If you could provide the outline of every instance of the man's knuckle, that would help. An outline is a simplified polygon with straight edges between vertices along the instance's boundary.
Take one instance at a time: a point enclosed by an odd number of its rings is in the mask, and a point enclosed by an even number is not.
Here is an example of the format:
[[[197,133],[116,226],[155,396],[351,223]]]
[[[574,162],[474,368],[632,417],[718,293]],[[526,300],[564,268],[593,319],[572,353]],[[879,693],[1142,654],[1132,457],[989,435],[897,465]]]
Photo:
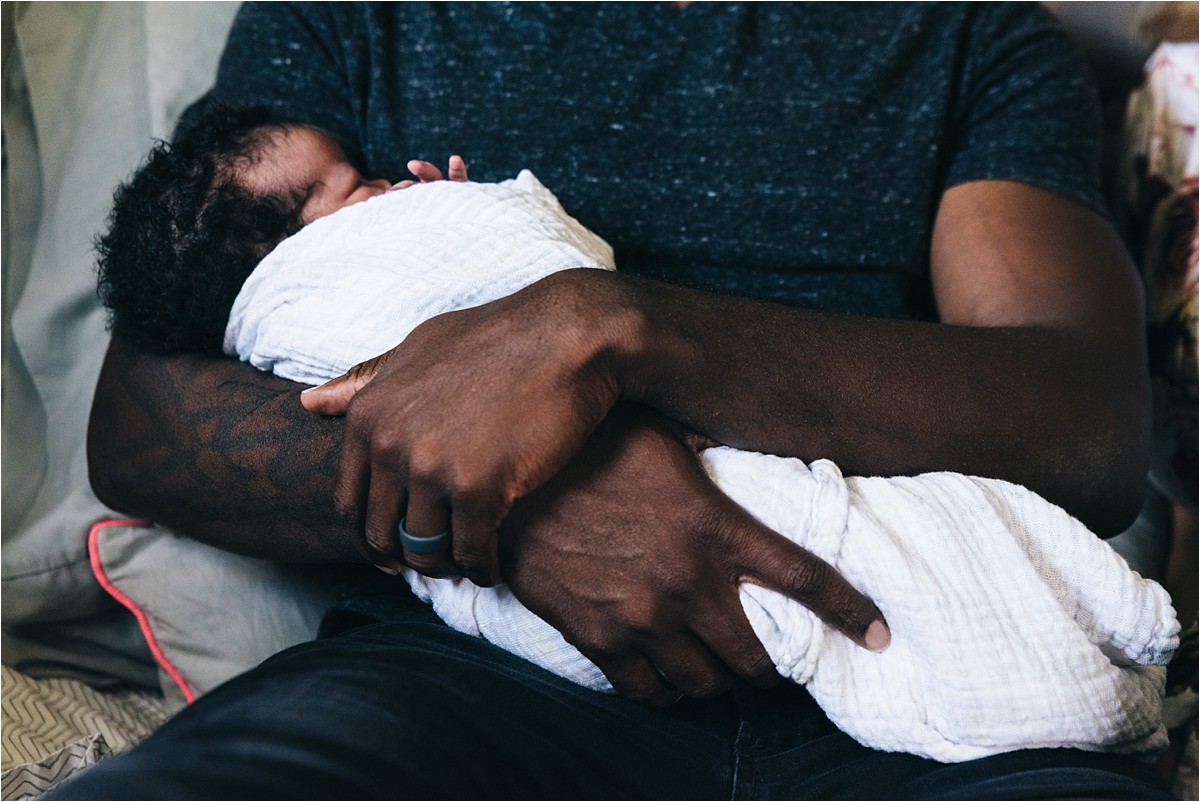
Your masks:
[[[397,463],[405,464],[409,481],[415,484],[428,485],[439,485],[443,484],[440,479],[442,471],[440,460],[434,454],[422,449],[406,449],[398,444],[392,444],[390,448]]]
[[[624,617],[624,627],[637,638],[644,639],[652,638],[662,625],[661,617],[653,610],[646,608],[641,608],[627,612]]]
[[[760,677],[769,675],[775,671],[775,666],[773,661],[770,657],[762,648],[758,647],[753,649],[745,649],[740,652],[733,667],[739,675],[747,677]]]
[[[640,684],[620,683],[609,678],[615,689],[620,696],[640,704],[662,707],[670,703],[663,703],[662,696],[657,687]]]
[[[473,467],[456,466],[452,469],[447,485],[447,490],[457,510],[472,516],[477,516],[489,509],[495,495],[488,480],[479,468]]]
[[[688,527],[696,541],[702,545],[714,545],[723,541],[727,536],[727,527],[720,511],[711,505],[702,504],[691,510],[689,516]]]
[[[367,440],[366,435],[370,428],[369,421],[371,417],[369,399],[362,392],[353,397],[347,407],[345,414],[345,419],[347,434],[347,441],[360,443]]]
[[[743,551],[747,544],[750,534],[749,530],[728,510],[717,504],[703,504],[691,512],[691,530],[694,539],[701,547],[712,552],[733,557]]]
[[[352,500],[352,494],[343,488],[339,488],[335,490],[334,501],[334,508],[337,513],[351,525],[357,528],[359,516],[357,506]]]
[[[376,527],[368,527],[365,533],[365,541],[367,548],[376,553],[381,554],[386,554],[394,550],[395,539],[392,533],[383,531]]]
[[[571,643],[598,665],[611,664],[624,655],[627,650],[622,640],[613,634],[606,632],[588,632],[570,639]]]
[[[471,580],[486,587],[495,584],[494,577],[494,562],[484,550],[474,546],[460,547],[456,544],[454,548],[454,561]]]
[[[441,576],[445,574],[445,566],[443,561],[436,555],[420,555],[405,550],[405,561],[408,565],[419,573],[429,576]]]
[[[409,475],[411,471],[405,456],[405,451],[401,445],[383,439],[372,452],[372,470],[377,471],[383,471],[393,475]]]
[[[455,562],[464,568],[469,569],[477,568],[486,565],[488,561],[484,551],[479,545],[473,542],[467,543],[460,543],[456,539],[453,550]]]
[[[684,567],[672,565],[665,568],[655,577],[655,585],[665,598],[678,600],[690,597],[696,592],[696,577]]]
[[[697,678],[690,683],[686,691],[689,697],[702,699],[720,696],[732,687],[732,681],[730,677],[715,673]]]
[[[792,562],[783,569],[784,585],[790,593],[805,599],[820,599],[828,589],[830,582],[829,572],[824,563],[810,560]]]

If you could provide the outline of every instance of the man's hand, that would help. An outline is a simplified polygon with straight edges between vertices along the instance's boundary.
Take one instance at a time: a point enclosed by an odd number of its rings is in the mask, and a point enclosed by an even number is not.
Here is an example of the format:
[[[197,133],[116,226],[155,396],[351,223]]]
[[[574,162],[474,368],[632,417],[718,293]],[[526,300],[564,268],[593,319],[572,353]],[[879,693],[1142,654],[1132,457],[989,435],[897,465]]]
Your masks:
[[[806,605],[822,619],[864,647],[881,650],[890,638],[879,610],[825,562],[758,523],[718,489],[704,473],[680,426],[659,414],[635,405],[621,405],[602,423],[579,456],[538,491],[517,503],[502,526],[501,555],[506,581],[520,600],[563,633],[565,638],[602,669],[619,694],[663,707],[685,696],[708,697],[725,691],[735,675],[763,685],[779,680],[772,662],[750,627],[739,600],[738,585],[747,581],[782,592]]]
[[[308,410],[328,414],[346,414],[346,431],[334,495],[338,508],[355,520],[362,531],[360,551],[384,570],[398,570],[402,561],[426,574],[461,573],[485,587],[501,581],[495,533],[513,504],[555,475],[577,452],[620,395],[606,367],[604,327],[618,316],[587,313],[576,294],[562,292],[562,282],[555,275],[503,299],[475,308],[440,315],[417,327],[401,345],[323,386],[306,392],[301,401]],[[424,539],[451,530],[453,563],[445,553],[419,554],[401,549],[396,528],[403,517],[408,533]]]

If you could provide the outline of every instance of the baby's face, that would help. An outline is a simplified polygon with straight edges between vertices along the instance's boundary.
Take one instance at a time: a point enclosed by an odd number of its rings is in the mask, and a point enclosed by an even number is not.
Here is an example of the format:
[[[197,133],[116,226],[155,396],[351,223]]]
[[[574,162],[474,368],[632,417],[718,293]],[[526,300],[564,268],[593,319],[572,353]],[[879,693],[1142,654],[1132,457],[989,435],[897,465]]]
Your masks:
[[[243,178],[254,188],[262,187],[276,190],[282,187],[301,192],[306,198],[301,211],[301,222],[305,225],[345,207],[393,190],[393,183],[385,179],[365,180],[348,161],[341,148],[332,137],[316,129],[303,126],[290,126],[276,135],[261,160],[248,169]]]

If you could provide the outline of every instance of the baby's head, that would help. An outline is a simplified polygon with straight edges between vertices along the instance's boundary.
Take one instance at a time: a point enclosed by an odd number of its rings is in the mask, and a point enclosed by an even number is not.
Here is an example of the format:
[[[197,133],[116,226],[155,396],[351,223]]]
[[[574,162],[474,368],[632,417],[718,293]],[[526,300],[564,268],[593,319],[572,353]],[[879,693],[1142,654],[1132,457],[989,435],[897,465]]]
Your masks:
[[[339,145],[329,134],[315,127],[293,124],[261,129],[268,137],[251,161],[240,165],[237,171],[237,181],[246,191],[263,196],[285,194],[302,198],[299,214],[300,224],[305,225],[345,207],[388,192],[398,186],[385,179],[365,180],[349,161]]]
[[[229,312],[242,285],[259,261],[280,242],[313,220],[392,188],[390,181],[364,181],[332,138],[316,128],[273,118],[264,110],[238,110],[213,106],[190,122],[170,144],[159,142],[133,178],[117,190],[107,232],[98,240],[100,297],[109,309],[113,333],[145,350],[220,353]]]

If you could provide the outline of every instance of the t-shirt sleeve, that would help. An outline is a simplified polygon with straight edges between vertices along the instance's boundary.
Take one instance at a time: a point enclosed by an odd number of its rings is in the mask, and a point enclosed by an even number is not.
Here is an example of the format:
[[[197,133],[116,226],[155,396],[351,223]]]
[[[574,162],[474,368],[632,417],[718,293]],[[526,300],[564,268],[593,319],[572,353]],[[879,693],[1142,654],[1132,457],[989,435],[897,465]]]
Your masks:
[[[239,9],[220,61],[215,86],[201,103],[213,100],[232,105],[264,107],[282,119],[315,125],[331,133],[354,161],[361,153],[359,122],[362,90],[356,93],[362,40],[359,34],[363,22],[354,3],[247,2]],[[179,124],[187,125],[187,112]]]
[[[1099,173],[1102,126],[1097,92],[1085,61],[1054,16],[1034,3],[979,5],[967,36],[966,59],[952,117],[951,146],[943,189],[974,180],[1009,180],[1023,182],[1058,193],[1106,214]]]

